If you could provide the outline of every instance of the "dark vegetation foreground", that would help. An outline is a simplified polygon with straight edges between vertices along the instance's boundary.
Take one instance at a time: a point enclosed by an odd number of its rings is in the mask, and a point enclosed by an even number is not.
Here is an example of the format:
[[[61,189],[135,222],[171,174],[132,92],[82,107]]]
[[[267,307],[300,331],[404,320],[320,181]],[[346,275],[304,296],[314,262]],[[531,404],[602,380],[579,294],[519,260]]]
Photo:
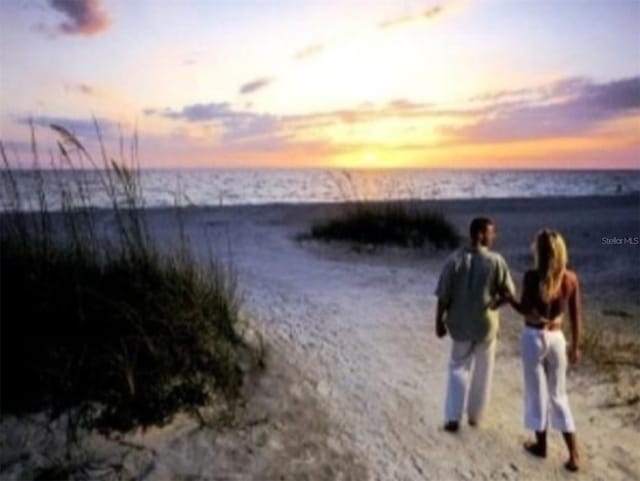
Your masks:
[[[165,423],[179,410],[194,411],[206,404],[219,406],[221,412],[230,412],[241,396],[244,360],[254,358],[238,331],[238,302],[233,271],[212,260],[204,266],[195,261],[183,236],[181,245],[172,252],[161,252],[148,235],[136,169],[137,142],[129,163],[109,159],[102,148],[102,165],[98,165],[79,141],[61,126],[51,126],[59,136],[57,156],[52,168],[59,170],[60,187],[59,205],[54,205],[38,176],[39,166],[35,135],[32,142],[35,183],[39,188],[36,205],[26,205],[17,178],[22,173],[13,167],[2,144],[2,199],[4,212],[0,214],[1,398],[3,415],[45,411],[54,417],[69,411],[75,424],[108,432]],[[108,240],[96,227],[86,171],[62,172],[61,166],[98,168],[102,190],[111,200],[117,233]]]

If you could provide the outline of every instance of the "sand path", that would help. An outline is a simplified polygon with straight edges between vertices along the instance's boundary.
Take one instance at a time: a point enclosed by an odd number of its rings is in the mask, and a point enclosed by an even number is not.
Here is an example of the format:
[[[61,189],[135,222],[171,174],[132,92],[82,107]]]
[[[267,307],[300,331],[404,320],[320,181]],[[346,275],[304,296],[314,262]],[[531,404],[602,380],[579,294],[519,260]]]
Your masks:
[[[317,249],[293,240],[300,226],[277,217],[209,224],[210,232],[223,225],[233,240],[231,247],[249,313],[264,326],[277,347],[288,353],[316,385],[316,391],[326,404],[337,427],[335,432],[361,455],[370,469],[370,480],[565,479],[572,477],[561,468],[565,455],[559,434],[552,435],[550,459],[541,461],[527,457],[520,446],[526,435],[521,423],[521,377],[519,360],[505,348],[499,349],[491,409],[485,426],[481,429],[466,428],[454,437],[441,429],[448,340],[437,340],[433,334],[434,287],[441,256],[419,262],[366,262],[356,255],[333,259],[316,253]],[[639,476],[638,448],[640,437],[636,427],[623,425],[620,419],[600,410],[601,391],[579,376],[570,375],[571,398],[580,431],[585,471],[579,479],[627,480]],[[508,314],[504,322],[518,322]]]

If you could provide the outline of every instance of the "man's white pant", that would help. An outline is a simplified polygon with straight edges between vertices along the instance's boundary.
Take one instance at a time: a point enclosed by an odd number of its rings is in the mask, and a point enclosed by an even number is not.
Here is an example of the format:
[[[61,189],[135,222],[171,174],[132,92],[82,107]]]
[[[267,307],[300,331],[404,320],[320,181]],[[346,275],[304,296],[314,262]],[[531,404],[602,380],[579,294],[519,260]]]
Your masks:
[[[563,432],[575,432],[574,420],[570,408],[566,391],[566,374],[567,364],[566,341],[562,330],[548,331],[525,327],[521,339],[521,347],[525,388],[525,411],[524,415],[525,425],[528,429],[535,431],[546,431],[550,422],[553,427]]]
[[[479,421],[483,414],[489,399],[492,380],[496,341],[495,338],[489,341],[482,342],[460,341],[453,340],[449,363],[447,392],[445,406],[445,420],[450,421],[457,421],[461,420],[466,400],[468,420]]]

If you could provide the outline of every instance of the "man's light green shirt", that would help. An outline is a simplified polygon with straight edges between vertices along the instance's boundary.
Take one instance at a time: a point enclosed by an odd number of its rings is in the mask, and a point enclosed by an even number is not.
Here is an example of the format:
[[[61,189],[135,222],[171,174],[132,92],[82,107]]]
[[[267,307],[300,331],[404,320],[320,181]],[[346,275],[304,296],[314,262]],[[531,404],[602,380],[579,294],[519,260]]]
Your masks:
[[[456,251],[447,259],[440,276],[435,294],[446,307],[445,322],[452,338],[457,341],[483,341],[495,338],[499,324],[499,315],[497,310],[489,309],[490,301],[499,294],[509,292],[515,297],[515,287],[506,262],[501,255],[482,246],[477,248],[465,247]]]

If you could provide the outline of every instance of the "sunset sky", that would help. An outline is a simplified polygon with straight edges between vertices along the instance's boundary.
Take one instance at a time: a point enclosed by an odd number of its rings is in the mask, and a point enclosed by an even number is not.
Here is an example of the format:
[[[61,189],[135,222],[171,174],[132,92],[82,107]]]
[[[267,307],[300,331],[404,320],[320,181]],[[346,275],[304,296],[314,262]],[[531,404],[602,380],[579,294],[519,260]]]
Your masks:
[[[290,167],[631,168],[640,168],[640,0],[539,0],[399,1],[255,0],[251,1],[161,0],[1,0],[0,9],[0,138],[13,152],[27,151],[30,117],[36,125],[37,136],[46,147],[53,141],[47,125],[57,123],[70,129],[92,148],[96,147],[92,116],[98,119],[110,149],[116,149],[121,130],[127,138],[137,124],[144,167]]]

